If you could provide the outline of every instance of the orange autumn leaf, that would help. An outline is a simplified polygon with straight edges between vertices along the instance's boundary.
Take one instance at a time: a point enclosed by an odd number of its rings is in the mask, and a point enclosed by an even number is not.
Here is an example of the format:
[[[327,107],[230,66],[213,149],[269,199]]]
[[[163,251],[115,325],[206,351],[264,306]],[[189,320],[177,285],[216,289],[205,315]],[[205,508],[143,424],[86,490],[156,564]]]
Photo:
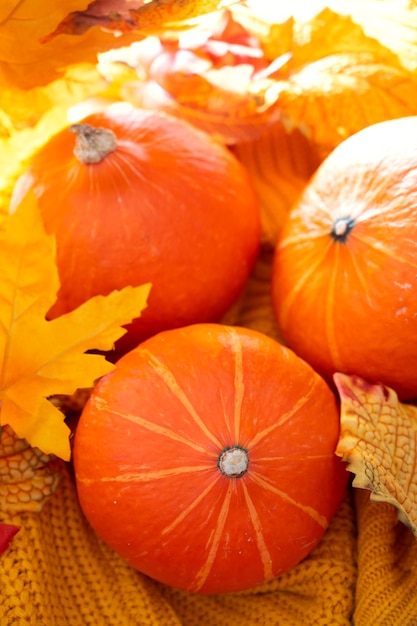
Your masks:
[[[368,34],[349,14],[349,3],[344,2],[345,15],[325,8],[308,19],[294,19],[291,47],[292,56],[288,64],[288,78],[280,80],[277,86],[278,105],[283,118],[288,124],[298,127],[315,143],[320,146],[323,158],[339,143],[350,135],[371,124],[417,113],[417,76],[401,63],[401,59],[389,48]],[[275,39],[264,32],[264,43],[271,54],[277,45],[276,55],[281,51],[280,45],[275,43]],[[373,0],[373,5],[378,6],[378,0]],[[298,6],[296,1],[294,11]]]
[[[42,2],[38,0],[11,0],[0,11],[0,81],[2,85],[13,86],[23,89],[29,89],[46,84],[61,77],[69,67],[79,63],[95,64],[99,52],[126,45],[144,36],[144,33],[163,30],[168,22],[192,17],[199,13],[217,8],[218,0],[188,0],[180,2],[176,0],[154,0],[145,4],[141,3],[119,2],[121,8],[124,3],[126,8],[120,18],[114,16],[110,2],[108,6],[108,20],[102,12],[98,21],[88,24],[88,11],[86,19],[87,23],[85,28],[79,26],[79,22],[91,3],[87,0],[68,0],[64,2],[53,0]],[[132,15],[131,21],[127,18],[128,13]],[[112,22],[115,32],[111,30]]]
[[[45,40],[49,40],[62,33],[75,34],[82,34],[95,25],[119,33],[136,30],[140,33],[161,32],[171,26],[175,26],[178,22],[191,19],[217,10],[220,4],[231,4],[240,0],[229,0],[225,2],[217,0],[93,0],[85,10],[71,12]]]
[[[354,474],[353,487],[370,490],[370,500],[377,502],[386,502],[397,508],[399,519],[417,535],[417,477],[416,473],[417,423],[417,407],[412,405],[399,402],[397,394],[391,389],[382,385],[369,383],[359,377],[338,373],[333,376],[341,399],[341,432],[336,452],[348,465],[348,470]]]
[[[89,300],[72,312],[51,321],[45,319],[46,314],[54,302],[59,285],[58,275],[55,265],[55,239],[45,234],[39,211],[33,196],[29,195],[12,215],[2,219],[0,233],[0,280],[1,288],[0,311],[0,423],[9,425],[19,438],[23,438],[46,454],[52,453],[66,460],[70,457],[69,429],[64,422],[64,414],[48,400],[54,394],[70,395],[80,388],[93,386],[95,380],[114,368],[102,355],[86,353],[90,350],[108,351],[125,330],[121,327],[137,317],[146,304],[150,285],[131,287]]]
[[[390,65],[367,53],[349,53],[329,56],[308,65],[293,74],[288,82],[281,85],[279,99],[281,115],[296,127],[301,128],[312,141],[320,146],[324,157],[343,140],[369,125],[383,121],[417,114],[417,78],[403,68]]]
[[[340,2],[342,13],[324,6],[323,2],[301,3],[296,0],[294,6],[270,5],[261,10],[257,2],[239,3],[197,22],[187,31],[171,32],[158,38],[147,38],[135,50],[132,57],[138,73],[138,81],[129,81],[121,96],[138,106],[160,109],[187,119],[192,123],[229,144],[254,139],[269,124],[281,117],[288,126],[297,127],[320,147],[322,158],[344,139],[370,124],[415,113],[417,98],[417,77],[394,51],[369,34],[364,27],[350,16],[347,2]],[[379,0],[369,0],[368,5],[377,7]]]
[[[282,122],[277,122],[264,130],[258,138],[252,141],[240,143],[232,148],[233,152],[249,172],[259,200],[261,212],[262,241],[270,247],[274,247],[288,213],[310,178],[320,163],[320,157],[314,145],[297,129],[287,131]]]
[[[342,14],[349,14],[355,22],[361,26],[368,36],[376,39],[399,58],[403,67],[414,73],[417,69],[417,40],[416,36],[417,24],[417,6],[415,0],[331,0],[323,3],[328,5],[336,12]]]
[[[128,82],[121,96],[136,106],[161,110],[186,119],[199,128],[209,133],[225,143],[232,144],[257,137],[263,128],[277,120],[280,116],[275,97],[269,97],[276,78],[286,74],[286,67],[290,54],[286,53],[272,60],[268,59],[258,38],[234,19],[232,8],[199,20],[195,26],[184,32],[172,33],[158,37],[149,37],[132,47],[130,60],[138,75],[138,81]],[[129,55],[119,60],[129,62]],[[283,28],[290,28],[288,23]]]
[[[42,44],[41,39],[54,29],[70,12],[86,8],[89,0],[69,0],[64,3],[54,0],[44,3],[34,0],[11,0],[8,4],[8,12],[3,10],[0,22],[0,81],[3,87],[15,86],[19,88],[27,89],[42,85],[59,78],[68,66],[78,62],[95,63],[96,50],[91,55],[91,34],[87,40],[64,38],[49,45]],[[111,41],[114,37],[107,34],[107,38]]]

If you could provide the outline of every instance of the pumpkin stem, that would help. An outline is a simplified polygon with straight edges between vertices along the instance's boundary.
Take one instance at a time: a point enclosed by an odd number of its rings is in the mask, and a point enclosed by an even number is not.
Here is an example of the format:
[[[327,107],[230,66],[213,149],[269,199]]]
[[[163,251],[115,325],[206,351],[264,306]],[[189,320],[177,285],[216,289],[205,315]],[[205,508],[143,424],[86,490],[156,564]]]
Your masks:
[[[223,475],[229,478],[240,478],[248,471],[249,459],[248,453],[245,449],[238,446],[224,449],[221,453],[218,460],[218,466]]]
[[[106,157],[110,153],[116,149],[117,145],[116,137],[113,131],[105,128],[96,128],[88,124],[73,124],[69,131],[76,134],[76,141],[74,151],[75,155],[82,164],[91,164],[98,163]]]
[[[352,230],[355,224],[355,219],[348,217],[341,217],[336,220],[333,225],[331,231],[331,235],[334,241],[338,241],[345,244],[349,234]]]

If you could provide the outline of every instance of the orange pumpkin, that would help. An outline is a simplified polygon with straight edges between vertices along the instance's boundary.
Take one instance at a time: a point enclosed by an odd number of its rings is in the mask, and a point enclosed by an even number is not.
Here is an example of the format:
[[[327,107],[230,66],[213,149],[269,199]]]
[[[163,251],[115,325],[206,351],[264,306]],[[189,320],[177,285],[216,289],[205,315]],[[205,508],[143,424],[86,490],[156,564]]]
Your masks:
[[[244,168],[227,149],[186,123],[164,115],[142,110],[108,112],[94,115],[55,136],[35,155],[28,170],[17,184],[12,202],[13,210],[28,190],[32,188],[38,200],[47,231],[57,236],[57,261],[61,284],[58,299],[48,315],[55,317],[73,309],[94,295],[104,295],[128,285],[152,284],[148,305],[142,316],[131,324],[127,335],[119,344],[119,350],[125,351],[158,331],[201,321],[217,321],[240,294],[257,257],[260,234],[259,208],[251,182]]]
[[[358,375],[372,382],[380,382],[394,389],[403,400],[417,396],[417,115],[406,118],[387,121],[368,127],[341,143],[321,165],[289,215],[276,248],[273,270],[273,294],[274,308],[285,343],[330,381],[334,371]]]
[[[157,334],[120,359],[114,371],[99,381],[81,416],[76,432],[73,458],[79,498],[84,513],[98,535],[134,567],[160,582],[195,592],[212,593],[242,590],[280,575],[303,559],[317,544],[338,507],[349,475],[335,453],[339,432],[337,401],[325,382],[304,361],[272,339],[256,331],[217,324],[198,324]]]

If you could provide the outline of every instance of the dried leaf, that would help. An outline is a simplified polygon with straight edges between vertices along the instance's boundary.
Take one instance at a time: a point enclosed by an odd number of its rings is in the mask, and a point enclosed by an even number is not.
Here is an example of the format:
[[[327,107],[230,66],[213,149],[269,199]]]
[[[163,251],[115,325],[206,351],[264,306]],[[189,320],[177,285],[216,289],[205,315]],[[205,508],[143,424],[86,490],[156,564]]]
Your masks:
[[[205,20],[200,20],[194,28],[176,35],[172,34],[158,38],[147,38],[133,48],[131,60],[138,74],[138,80],[127,84],[121,95],[136,106],[162,110],[186,119],[196,126],[228,144],[249,140],[258,136],[262,129],[277,120],[280,114],[277,105],[277,97],[272,93],[277,77],[286,74],[285,68],[290,55],[285,53],[272,61],[266,57],[259,39],[245,28],[234,18],[231,10],[224,10]]]
[[[287,68],[288,76],[277,81],[276,90],[270,89],[270,96],[275,95],[281,112],[288,125],[298,127],[314,142],[320,146],[322,159],[342,140],[368,125],[387,119],[396,118],[417,113],[417,81],[410,59],[414,59],[414,71],[417,66],[417,40],[414,29],[406,27],[407,22],[417,25],[417,10],[401,0],[365,0],[359,4],[359,0],[332,0],[328,2],[313,0],[308,3],[296,0],[287,6],[277,3],[273,7],[263,0],[236,6],[234,12],[243,24],[257,34],[269,59],[284,53],[283,41],[291,55]],[[281,24],[290,15],[292,20],[292,30],[282,37]],[[406,50],[399,45],[401,35],[409,37]],[[396,31],[396,37],[390,37],[390,30]],[[389,10],[384,9],[384,5],[390,5]]]
[[[339,15],[341,19],[349,18],[361,29],[356,32],[360,37],[360,30],[369,38],[376,40],[388,51],[397,57],[403,67],[412,72],[417,71],[417,40],[416,36],[417,22],[417,6],[414,0],[308,0],[294,0],[290,3],[272,2],[268,0],[246,0],[246,2],[234,7],[234,11],[239,13],[241,21],[248,14],[253,26],[259,35],[265,34],[265,23],[273,24],[283,21],[290,15],[301,25],[313,20],[315,16],[328,9]],[[345,37],[342,32],[338,34],[329,32],[327,37],[324,31],[321,36],[323,44],[330,41],[331,45],[326,54],[332,54],[338,51],[362,52],[364,48],[358,48],[359,41],[352,32]],[[279,45],[279,41],[268,37],[264,44],[269,46]],[[349,39],[351,44],[348,50],[335,49],[342,41],[349,46]],[[308,30],[304,31],[302,25],[300,31],[301,39],[305,33],[304,43],[308,43]],[[255,22],[253,14],[258,18]],[[320,45],[320,41],[315,41]]]
[[[138,8],[127,0],[118,3],[119,10],[115,14],[112,10],[112,3],[102,5],[100,12],[100,19],[92,20],[94,9],[98,10],[98,2],[91,8],[89,0],[69,0],[65,2],[53,0],[43,3],[38,0],[11,0],[7,8],[3,7],[0,25],[0,83],[4,86],[30,89],[47,84],[62,77],[68,68],[79,63],[96,64],[98,52],[127,45],[151,32],[161,32],[167,23],[189,18],[217,8],[219,0],[187,0],[180,2],[176,0],[154,0]],[[82,22],[84,14],[86,23]],[[109,10],[107,18],[105,12]]]
[[[397,55],[401,62],[402,66],[411,72],[417,72],[417,40],[416,36],[417,26],[417,6],[414,0],[331,0],[328,4],[337,12],[341,14],[349,14],[355,22],[361,26],[368,36],[376,39],[385,47]]]
[[[224,7],[238,3],[241,0],[151,0],[138,9],[133,9],[130,13],[132,18],[140,32],[150,34],[160,33],[165,30],[169,30],[171,26],[175,27],[178,23],[197,18],[217,10],[220,6]]]
[[[326,57],[305,66],[297,72],[293,72],[290,79],[286,83],[282,82],[280,86],[279,104],[282,115],[292,124],[302,129],[309,138],[321,147],[323,157],[342,141],[356,132],[372,124],[389,119],[399,118],[417,113],[417,78],[406,70],[380,61],[373,55],[366,53],[346,53]]]
[[[79,35],[85,33],[89,28],[96,26],[120,33],[133,30],[143,33],[160,32],[181,21],[192,19],[213,11],[217,10],[220,4],[228,4],[219,0],[171,0],[93,0],[85,10],[70,13],[46,39],[48,41],[63,33]],[[239,0],[229,0],[230,5]]]
[[[68,461],[70,455],[69,428],[64,424],[63,415],[47,398],[55,394],[71,395],[77,388],[92,387],[95,381],[114,367],[99,354],[85,354],[89,350],[109,351],[125,330],[121,327],[137,317],[146,305],[149,285],[135,288],[130,287],[91,299],[72,312],[51,321],[45,320],[45,315],[54,302],[59,285],[55,261],[55,239],[45,234],[39,211],[33,196],[29,195],[18,208],[15,214],[3,220],[0,236],[0,281],[2,288],[0,303],[0,398],[2,405],[0,416],[1,424],[9,424],[18,437],[23,438],[46,454],[52,453]]]
[[[333,376],[341,399],[341,431],[336,454],[348,463],[348,470],[355,474],[353,486],[371,491],[370,497],[372,501],[389,503],[398,509],[398,518],[417,535],[417,478],[416,474],[417,434],[417,407],[399,402],[397,394],[391,389],[378,384],[371,384],[359,377],[337,373]]]
[[[289,211],[310,178],[320,163],[320,157],[314,145],[296,128],[289,132],[281,122],[277,122],[263,131],[259,138],[250,142],[240,143],[232,148],[234,153],[247,169],[250,175],[259,199],[261,211],[262,238],[264,244],[274,247],[284,222]]]
[[[0,445],[0,512],[10,514],[18,513],[26,511],[39,512],[47,500],[57,489],[62,476],[61,464],[54,455],[47,455],[37,448],[32,448],[25,439],[18,439],[9,426],[3,426],[1,430]]]

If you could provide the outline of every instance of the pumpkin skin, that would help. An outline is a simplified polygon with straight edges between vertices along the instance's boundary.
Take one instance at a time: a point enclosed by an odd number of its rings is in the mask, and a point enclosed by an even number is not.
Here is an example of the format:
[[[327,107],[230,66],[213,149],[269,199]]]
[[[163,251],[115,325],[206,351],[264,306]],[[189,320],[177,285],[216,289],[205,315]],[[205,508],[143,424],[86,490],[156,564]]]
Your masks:
[[[358,375],[370,382],[378,382],[394,389],[403,401],[417,396],[417,116],[387,121],[368,127],[345,140],[323,162],[290,213],[275,250],[272,281],[274,311],[285,343],[330,382],[335,372]]]
[[[96,163],[83,163],[74,155],[75,137],[68,128],[53,137],[34,157],[29,167],[16,186],[12,201],[12,211],[31,188],[37,197],[47,232],[56,234],[57,244],[57,263],[61,284],[57,299],[48,316],[53,318],[72,310],[94,295],[104,295],[128,285],[152,284],[147,309],[128,328],[128,333],[118,343],[119,355],[158,331],[202,321],[218,321],[242,291],[257,257],[260,238],[260,219],[257,198],[245,169],[227,149],[186,123],[163,114],[136,109],[126,112],[109,111],[87,117],[82,124],[113,131],[117,148]]]
[[[318,543],[340,503],[349,475],[335,453],[339,432],[337,400],[324,381],[304,361],[272,339],[256,331],[217,324],[198,324],[157,334],[120,359],[113,371],[98,383],[84,409],[76,430],[73,457],[79,501],[87,519],[100,537],[136,569],[163,583],[196,593],[219,593],[244,590],[280,575],[301,561]],[[242,466],[242,454],[249,465]]]

